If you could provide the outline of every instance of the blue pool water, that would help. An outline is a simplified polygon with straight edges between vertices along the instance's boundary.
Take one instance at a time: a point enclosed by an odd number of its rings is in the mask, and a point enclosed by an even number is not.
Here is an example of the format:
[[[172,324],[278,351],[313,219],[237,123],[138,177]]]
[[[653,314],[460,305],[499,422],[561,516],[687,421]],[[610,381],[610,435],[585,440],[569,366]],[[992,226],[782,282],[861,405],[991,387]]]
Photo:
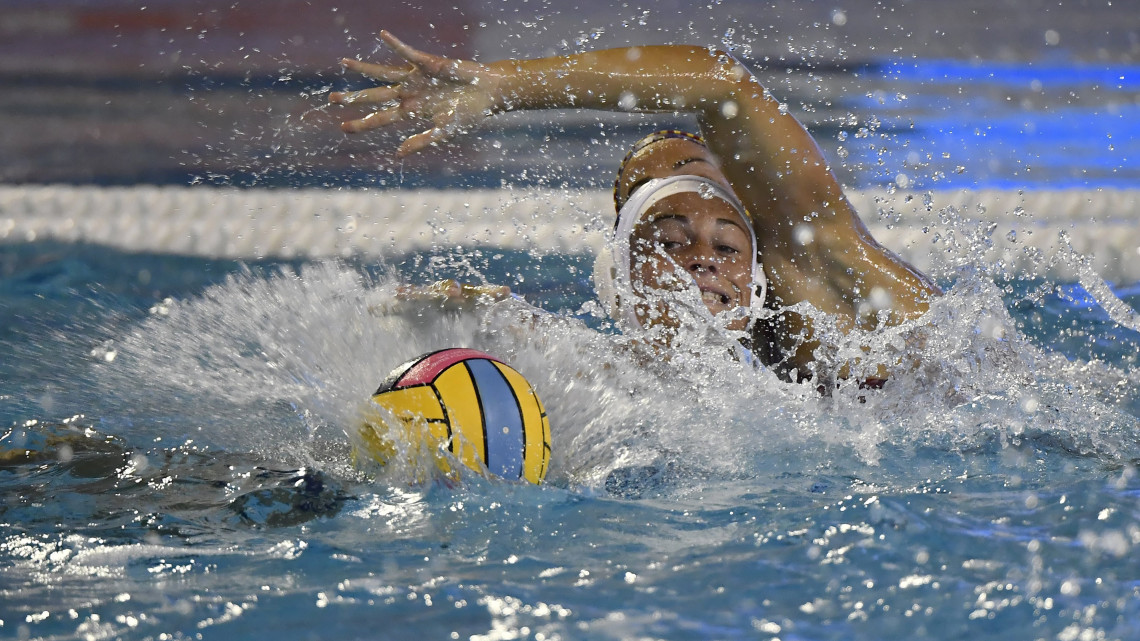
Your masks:
[[[1140,336],[1111,322],[1079,287],[1034,279],[1001,282],[964,268],[934,311],[922,366],[876,392],[843,387],[830,397],[716,361],[704,371],[645,370],[614,346],[620,340],[581,308],[589,299],[586,256],[495,252],[418,254],[383,265],[343,263],[236,263],[32,243],[5,247],[0,412],[11,419],[3,431],[0,628],[8,638],[251,638],[702,639],[1001,638],[1018,629],[1028,638],[1136,638],[1140,616],[1138,588],[1140,411],[1134,372]],[[538,487],[467,477],[459,484],[412,485],[406,469],[366,477],[351,467],[348,437],[359,403],[391,368],[411,355],[454,343],[500,353],[532,380],[554,418],[554,462],[549,484]],[[498,281],[522,279],[525,296],[597,328],[551,321],[521,332],[503,310],[378,315],[367,310],[389,300],[393,280],[471,275],[472,270]],[[1125,303],[1140,305],[1140,288],[1116,286]]]
[[[882,391],[842,384],[829,396],[749,370],[712,352],[701,367],[646,367],[593,311],[589,255],[443,247],[383,261],[225,261],[35,240],[0,244],[0,638],[71,639],[1008,639],[1140,639],[1140,395],[1136,394],[1140,334],[1114,321],[1081,284],[986,264],[964,219],[945,217],[962,240],[939,277],[948,292],[913,331],[925,337],[921,349],[896,333],[876,337],[874,348],[900,363]],[[826,72],[801,68],[773,88],[807,119],[846,185],[911,188],[1123,188],[1139,180],[1135,66],[965,64],[909,61]],[[378,470],[354,467],[350,446],[363,401],[392,368],[414,355],[446,346],[468,346],[500,355],[532,380],[551,415],[554,451],[549,483],[539,487],[468,477],[416,485],[421,460]],[[207,175],[224,184],[437,185],[440,160],[386,166],[391,137],[303,145],[328,133],[292,120],[271,135],[262,130],[196,167],[140,165],[157,177]],[[549,123],[514,119],[446,159],[451,187],[521,184],[601,186],[641,122],[589,115],[551,136]],[[534,324],[503,305],[457,313],[427,308],[386,314],[395,283],[447,277],[505,283],[553,315]],[[1140,283],[1122,282],[1110,288],[1131,309],[1140,308]],[[332,81],[321,77],[305,88],[318,96]],[[242,101],[256,78],[232,89]],[[290,104],[299,89],[282,80]]]

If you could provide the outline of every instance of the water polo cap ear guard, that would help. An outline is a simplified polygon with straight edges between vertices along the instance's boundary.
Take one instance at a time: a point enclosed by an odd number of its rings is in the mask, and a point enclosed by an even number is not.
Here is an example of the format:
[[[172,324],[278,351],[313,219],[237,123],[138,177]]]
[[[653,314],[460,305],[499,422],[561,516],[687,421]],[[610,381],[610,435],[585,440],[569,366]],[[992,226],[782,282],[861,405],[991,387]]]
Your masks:
[[[681,130],[667,129],[654,132],[643,137],[633,144],[620,163],[614,183],[613,194],[615,210],[620,210],[624,203],[620,200],[620,190],[621,180],[628,162],[638,153],[644,149],[660,141],[671,139],[680,139],[689,140],[703,147],[708,148],[703,138],[697,134]]]
[[[605,304],[611,317],[627,328],[641,328],[632,305],[622,304],[622,300],[630,300],[634,295],[631,279],[631,255],[630,238],[636,225],[653,205],[665,198],[680,193],[696,192],[705,197],[716,197],[730,204],[744,219],[752,243],[751,268],[753,291],[750,299],[749,326],[761,315],[766,295],[767,283],[762,264],[757,259],[755,233],[746,210],[735,196],[719,184],[703,177],[681,175],[660,179],[652,179],[637,188],[619,212],[615,229],[605,248],[600,251],[596,261],[593,276],[594,284],[600,300]]]

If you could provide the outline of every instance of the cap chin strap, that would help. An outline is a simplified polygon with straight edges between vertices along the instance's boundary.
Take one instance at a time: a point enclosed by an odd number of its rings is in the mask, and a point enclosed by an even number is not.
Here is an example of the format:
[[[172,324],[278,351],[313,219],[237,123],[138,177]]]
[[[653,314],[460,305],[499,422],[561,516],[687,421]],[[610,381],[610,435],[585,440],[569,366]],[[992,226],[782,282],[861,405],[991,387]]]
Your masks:
[[[757,259],[755,234],[748,214],[738,199],[721,185],[706,178],[686,175],[650,180],[637,188],[619,212],[615,230],[607,239],[607,246],[600,251],[595,262],[593,280],[599,298],[622,330],[643,329],[631,302],[639,297],[633,290],[631,279],[631,253],[630,238],[635,227],[653,205],[666,197],[681,193],[696,192],[707,198],[719,198],[733,207],[745,221],[753,250],[751,256],[752,292],[749,309],[749,327],[760,317],[766,295],[767,283],[762,264]]]

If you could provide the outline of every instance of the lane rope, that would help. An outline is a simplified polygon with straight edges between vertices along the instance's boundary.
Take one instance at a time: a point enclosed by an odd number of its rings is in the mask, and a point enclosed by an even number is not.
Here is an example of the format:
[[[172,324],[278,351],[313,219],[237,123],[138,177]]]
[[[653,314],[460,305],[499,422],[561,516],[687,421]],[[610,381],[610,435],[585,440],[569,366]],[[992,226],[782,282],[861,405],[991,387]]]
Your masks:
[[[543,189],[387,190],[248,189],[152,186],[116,187],[0,185],[0,243],[48,240],[101,244],[125,250],[226,258],[365,256],[393,256],[423,249],[478,246],[532,249],[543,252],[596,252],[612,222],[612,205],[608,191]],[[876,239],[921,269],[937,275],[963,262],[965,253],[1012,273],[1088,280],[1089,269],[1111,283],[1140,281],[1140,227],[1134,220],[1140,208],[1140,190],[1105,190],[1041,191],[964,190],[920,193],[881,190],[853,191],[847,194]]]

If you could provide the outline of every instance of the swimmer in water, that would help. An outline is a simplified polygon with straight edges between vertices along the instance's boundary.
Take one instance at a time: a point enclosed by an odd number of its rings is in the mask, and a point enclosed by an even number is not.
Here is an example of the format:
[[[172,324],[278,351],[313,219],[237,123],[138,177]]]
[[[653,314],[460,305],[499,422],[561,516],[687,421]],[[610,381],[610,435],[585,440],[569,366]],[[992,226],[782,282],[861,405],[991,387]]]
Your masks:
[[[746,345],[752,339],[743,335],[762,314],[767,282],[757,257],[755,233],[742,203],[725,187],[705,177],[681,174],[642,182],[620,208],[611,241],[599,256],[593,274],[598,295],[624,333],[650,330],[650,339],[668,347],[683,324],[684,293],[689,293],[689,310],[706,310],[712,317],[703,319],[730,332],[740,332]],[[736,354],[752,362],[751,353],[740,349]]]
[[[755,235],[743,205],[727,188],[706,178],[684,174],[642,182],[619,211],[611,241],[598,257],[594,278],[599,297],[620,329],[639,343],[658,348],[659,355],[667,360],[681,327],[704,325],[721,328],[737,359],[756,364],[756,357],[731,339],[751,343],[746,332],[762,314],[767,281],[757,260]],[[424,287],[404,286],[397,291],[399,301],[443,302],[444,307],[462,308],[478,301],[502,300],[511,295],[508,287],[461,285],[453,281],[443,281]]]
[[[751,328],[760,359],[794,380],[809,377],[820,338],[813,325],[818,317],[804,305],[830,317],[841,331],[868,330],[895,325],[922,315],[940,291],[933,281],[876,242],[852,208],[821,151],[804,127],[762,86],[749,70],[727,53],[694,46],[631,47],[528,60],[505,60],[486,64],[443,57],[416,50],[383,31],[380,38],[407,63],[397,66],[343,59],[345,67],[384,83],[358,92],[333,92],[330,102],[376,109],[363,117],[343,122],[342,129],[351,134],[410,121],[427,121],[431,127],[404,140],[396,152],[403,157],[463,133],[496,114],[515,110],[576,108],[644,112],[686,112],[696,115],[702,136],[683,134],[658,135],[636,146],[621,167],[614,195],[619,209],[650,181],[678,175],[701,176],[723,187],[743,204],[755,233],[755,253],[766,277],[766,306],[773,312]]]

